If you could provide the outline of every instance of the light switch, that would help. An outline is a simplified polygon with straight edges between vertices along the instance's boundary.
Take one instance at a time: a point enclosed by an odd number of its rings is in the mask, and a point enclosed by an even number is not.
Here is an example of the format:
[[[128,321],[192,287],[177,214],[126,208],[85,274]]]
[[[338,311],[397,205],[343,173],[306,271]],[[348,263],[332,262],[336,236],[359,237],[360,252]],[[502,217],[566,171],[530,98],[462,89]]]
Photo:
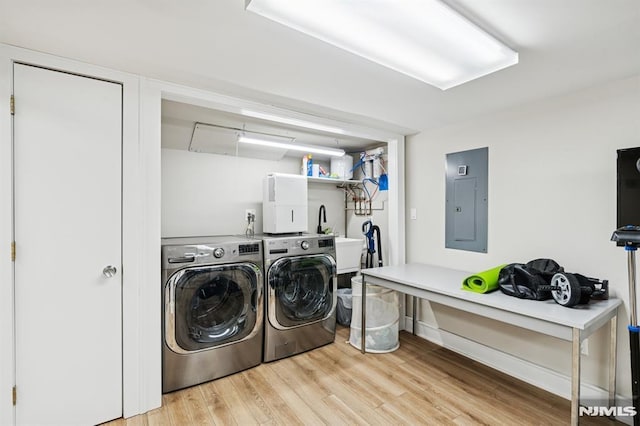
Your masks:
[[[411,220],[416,220],[417,218],[417,212],[416,208],[411,208],[410,211],[410,216]]]

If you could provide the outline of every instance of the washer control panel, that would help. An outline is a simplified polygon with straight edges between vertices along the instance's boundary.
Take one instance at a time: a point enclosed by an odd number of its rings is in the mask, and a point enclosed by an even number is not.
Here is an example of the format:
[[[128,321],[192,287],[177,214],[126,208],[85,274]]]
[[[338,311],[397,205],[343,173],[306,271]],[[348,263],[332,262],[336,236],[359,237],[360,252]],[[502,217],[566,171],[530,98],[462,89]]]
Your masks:
[[[307,255],[321,253],[334,253],[334,236],[328,236],[318,237],[314,235],[299,235],[301,236],[283,237],[269,237],[264,240],[265,255],[274,258],[284,255]]]
[[[257,262],[262,264],[263,260],[262,250],[263,244],[261,240],[230,236],[207,237],[166,238],[162,240],[162,256],[164,269],[176,269],[195,264],[217,264],[223,262]]]

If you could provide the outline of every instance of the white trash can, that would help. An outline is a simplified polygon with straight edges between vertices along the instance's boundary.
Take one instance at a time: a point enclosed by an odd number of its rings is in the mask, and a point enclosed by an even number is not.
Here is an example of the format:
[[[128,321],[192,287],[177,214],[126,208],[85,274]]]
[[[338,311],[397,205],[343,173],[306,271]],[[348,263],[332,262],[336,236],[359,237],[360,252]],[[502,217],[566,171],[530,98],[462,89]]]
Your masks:
[[[376,353],[385,353],[395,351],[399,346],[399,304],[397,291],[386,288],[367,284],[366,305],[366,322],[365,347],[367,352]],[[352,279],[352,314],[349,344],[361,350],[362,310],[362,276],[357,276]]]

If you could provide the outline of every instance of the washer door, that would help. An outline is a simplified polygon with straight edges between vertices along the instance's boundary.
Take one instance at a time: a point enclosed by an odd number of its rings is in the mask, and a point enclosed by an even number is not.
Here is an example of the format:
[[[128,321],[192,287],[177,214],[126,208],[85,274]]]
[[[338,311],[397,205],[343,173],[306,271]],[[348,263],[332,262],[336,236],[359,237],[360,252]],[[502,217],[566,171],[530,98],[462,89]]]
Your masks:
[[[169,278],[165,291],[165,325],[167,345],[176,353],[187,353],[225,345],[252,337],[260,330],[263,316],[261,307],[262,295],[262,273],[256,265],[248,263],[227,265],[194,267],[183,269],[175,273]]]
[[[315,255],[286,258],[282,258],[274,262],[269,269],[268,276],[269,295],[268,312],[270,324],[279,329],[284,329],[297,327],[324,320],[334,314],[337,295],[336,294],[337,281],[336,274],[336,264],[332,257],[327,255]]]

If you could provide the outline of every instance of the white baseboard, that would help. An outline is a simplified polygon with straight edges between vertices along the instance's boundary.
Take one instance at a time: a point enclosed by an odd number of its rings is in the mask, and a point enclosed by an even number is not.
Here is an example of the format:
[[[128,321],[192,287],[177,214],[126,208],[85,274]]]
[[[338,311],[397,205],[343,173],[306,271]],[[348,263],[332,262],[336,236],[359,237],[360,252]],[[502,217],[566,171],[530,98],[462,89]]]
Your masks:
[[[460,336],[431,326],[422,322],[418,322],[418,329],[416,334],[420,337],[516,378],[566,399],[571,399],[571,378],[567,376],[519,358]],[[582,400],[588,399],[597,400],[608,400],[608,391],[594,385],[581,383],[580,395]],[[412,317],[404,316],[404,330],[411,331],[413,322]],[[631,425],[631,418],[620,417],[616,419]],[[622,396],[616,394],[616,400],[622,400]]]

